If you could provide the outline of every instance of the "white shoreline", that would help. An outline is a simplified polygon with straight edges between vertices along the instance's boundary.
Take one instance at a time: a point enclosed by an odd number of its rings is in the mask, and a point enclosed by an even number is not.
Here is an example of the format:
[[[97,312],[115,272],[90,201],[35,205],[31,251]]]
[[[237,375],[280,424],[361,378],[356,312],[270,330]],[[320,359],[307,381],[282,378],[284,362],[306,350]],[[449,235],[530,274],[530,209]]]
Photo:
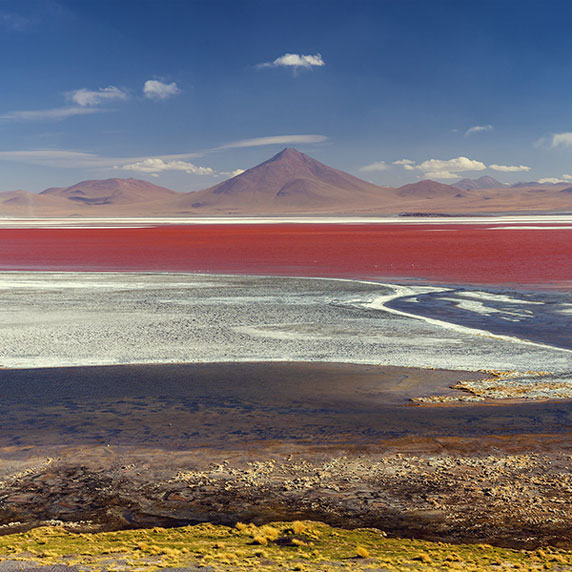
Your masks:
[[[540,224],[551,225],[572,225],[572,214],[556,214],[552,215],[523,215],[424,217],[372,216],[243,216],[167,217],[26,217],[17,218],[0,217],[0,228],[98,228],[102,229],[121,228],[144,228],[154,226],[174,225],[191,226],[197,225],[292,224],[382,224],[415,225],[498,225],[502,223],[503,227],[494,226],[493,230],[516,229],[542,230],[559,229],[570,229],[572,226],[536,226]]]
[[[276,277],[168,273],[114,273],[2,272],[0,278],[0,366],[11,369],[176,363],[257,362],[304,362],[346,363],[470,371],[487,369],[548,370],[563,374],[571,369],[570,350],[488,332],[389,308],[384,304],[399,297],[450,289],[430,286],[405,286],[348,278]],[[179,321],[192,318],[205,321],[195,328],[181,327]],[[373,285],[358,299],[352,294],[352,286]],[[363,314],[347,315],[347,310],[375,310],[378,316]],[[143,304],[143,311],[132,311],[137,304]],[[232,289],[240,282],[239,297]],[[392,291],[381,295],[375,288]]]

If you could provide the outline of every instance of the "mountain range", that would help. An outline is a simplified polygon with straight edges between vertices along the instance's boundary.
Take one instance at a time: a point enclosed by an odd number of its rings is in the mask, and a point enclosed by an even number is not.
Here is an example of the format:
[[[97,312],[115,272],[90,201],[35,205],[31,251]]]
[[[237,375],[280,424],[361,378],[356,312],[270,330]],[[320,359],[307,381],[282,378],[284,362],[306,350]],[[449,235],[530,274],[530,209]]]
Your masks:
[[[490,177],[464,179],[453,185],[426,180],[396,188],[379,186],[328,166],[294,149],[287,148],[261,164],[251,168],[236,176],[201,191],[181,193],[142,180],[118,178],[84,181],[69,187],[47,189],[38,194],[22,190],[0,193],[0,216],[108,216],[181,216],[319,214],[463,214],[525,212],[572,212],[572,188],[568,185],[545,185],[530,183],[508,187]]]

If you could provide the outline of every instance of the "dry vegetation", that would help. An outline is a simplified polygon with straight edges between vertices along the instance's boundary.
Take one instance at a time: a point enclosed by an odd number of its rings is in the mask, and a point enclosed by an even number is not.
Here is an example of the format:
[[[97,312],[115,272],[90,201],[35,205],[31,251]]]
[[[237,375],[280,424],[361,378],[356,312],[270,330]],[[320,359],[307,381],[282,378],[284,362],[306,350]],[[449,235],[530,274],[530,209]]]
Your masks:
[[[206,567],[212,571],[269,570],[327,571],[350,570],[395,571],[440,570],[572,570],[572,551],[546,547],[532,551],[504,549],[482,544],[460,545],[388,538],[383,531],[370,528],[346,530],[311,521],[278,522],[261,526],[239,523],[234,527],[205,524],[172,529],[158,528],[88,534],[70,532],[59,526],[37,528],[27,532],[0,537],[0,560],[29,560],[41,565],[60,563],[79,565],[81,569],[118,571],[127,570],[149,571],[166,567]]]

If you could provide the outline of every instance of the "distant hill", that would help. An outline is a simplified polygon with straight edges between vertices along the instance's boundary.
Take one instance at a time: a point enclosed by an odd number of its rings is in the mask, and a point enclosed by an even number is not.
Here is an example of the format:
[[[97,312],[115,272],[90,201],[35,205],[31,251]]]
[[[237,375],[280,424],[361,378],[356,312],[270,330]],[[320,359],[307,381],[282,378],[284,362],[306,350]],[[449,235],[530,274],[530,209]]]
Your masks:
[[[338,212],[348,208],[357,209],[378,204],[383,196],[384,188],[362,180],[349,174],[330,167],[292,148],[287,148],[268,160],[228,180],[202,191],[189,193],[183,198],[177,200],[177,207],[220,212],[247,212],[254,213],[309,212],[333,209]]]
[[[482,176],[475,179],[465,178],[452,185],[453,186],[461,190],[489,189],[494,188],[501,188],[505,186],[505,185],[492,177],[488,176]]]
[[[44,196],[24,190],[17,190],[0,193],[0,216],[46,216],[57,215],[61,212],[67,212],[65,201],[59,197],[49,196]]]
[[[557,183],[547,182],[542,183],[535,181],[530,182],[518,182],[512,185],[511,184],[511,188],[515,188],[519,189],[526,188],[556,189],[557,188],[562,189],[567,187],[571,183],[561,182]]]
[[[142,180],[131,178],[126,179],[118,178],[112,178],[103,180],[87,180],[66,188],[51,188],[44,190],[39,194],[54,196],[66,199],[78,205],[95,206],[130,204],[172,198],[178,194],[174,191]]]

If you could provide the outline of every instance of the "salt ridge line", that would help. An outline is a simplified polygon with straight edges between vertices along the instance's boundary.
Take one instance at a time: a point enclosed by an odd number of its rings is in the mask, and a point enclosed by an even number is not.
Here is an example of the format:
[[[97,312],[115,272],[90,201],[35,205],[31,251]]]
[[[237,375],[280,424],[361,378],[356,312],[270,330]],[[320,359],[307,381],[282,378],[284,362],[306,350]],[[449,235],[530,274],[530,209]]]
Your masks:
[[[395,284],[366,280],[347,278],[313,277],[302,276],[289,276],[281,278],[289,278],[312,281],[316,280],[323,281],[352,282],[385,287],[395,292],[393,294],[377,296],[373,301],[367,302],[360,300],[351,301],[357,307],[369,308],[424,321],[430,324],[454,331],[471,335],[477,335],[494,339],[568,353],[572,353],[572,350],[535,342],[521,338],[493,333],[487,330],[472,328],[437,319],[398,310],[388,307],[387,303],[398,299],[427,293],[448,292],[454,292],[455,289],[429,286],[409,287]],[[129,272],[130,275],[145,274],[143,275],[163,274],[170,275],[179,273],[149,273]],[[248,277],[269,278],[280,278],[275,276],[243,275]],[[211,274],[199,273],[184,273],[188,275],[211,276]],[[215,274],[214,276],[231,277],[236,275]],[[123,272],[113,272],[112,274],[121,275]],[[73,272],[72,274],[79,275],[83,272]],[[36,271],[30,271],[31,275]],[[6,272],[7,275],[13,272]],[[488,294],[484,294],[485,299]]]
[[[455,292],[451,289],[432,287],[424,287],[414,288],[384,283],[376,283],[368,281],[357,281],[370,284],[378,284],[394,290],[394,294],[384,295],[380,295],[370,302],[362,303],[356,299],[356,306],[361,307],[385,311],[397,315],[422,320],[430,324],[462,333],[487,337],[504,341],[537,347],[544,349],[555,350],[572,354],[572,350],[535,342],[521,338],[492,333],[486,330],[482,330],[410,313],[388,307],[387,304],[393,300],[430,292]]]
[[[517,298],[500,294],[495,294],[479,291],[463,290],[458,292],[458,296],[481,299],[489,301],[522,305],[523,304],[542,305],[543,302],[524,300]]]
[[[353,282],[372,285],[382,286],[394,291],[395,294],[381,295],[369,302],[358,300],[352,301],[355,307],[369,308],[424,321],[430,324],[469,335],[476,335],[513,343],[532,346],[548,350],[554,350],[572,354],[572,350],[535,342],[521,338],[499,334],[495,334],[489,331],[460,325],[449,322],[390,308],[386,304],[394,300],[428,293],[447,292],[455,292],[456,289],[426,286],[411,287],[388,283],[384,283],[375,281],[346,278],[312,277],[296,277],[297,279],[318,280],[328,280],[344,282]]]

